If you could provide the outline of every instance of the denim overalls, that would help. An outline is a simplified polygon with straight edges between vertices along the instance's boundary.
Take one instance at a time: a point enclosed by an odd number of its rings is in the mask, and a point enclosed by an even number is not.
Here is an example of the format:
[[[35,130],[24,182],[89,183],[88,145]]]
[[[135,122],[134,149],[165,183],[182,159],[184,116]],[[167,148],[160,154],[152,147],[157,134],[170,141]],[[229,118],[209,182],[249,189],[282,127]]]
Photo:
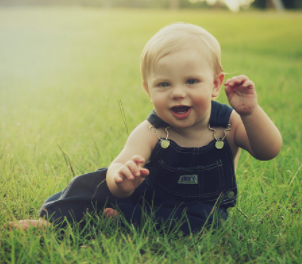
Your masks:
[[[185,222],[181,225],[180,230],[187,234],[199,230],[206,222],[210,224],[213,219],[211,212],[215,203],[217,203],[217,212],[223,220],[228,219],[226,209],[235,205],[237,197],[237,188],[234,169],[233,157],[229,146],[225,138],[223,149],[215,148],[216,138],[206,146],[199,148],[184,148],[179,146],[171,139],[169,148],[162,148],[160,139],[154,149],[149,160],[145,166],[150,172],[143,183],[136,189],[132,195],[126,198],[118,198],[112,195],[105,181],[107,168],[103,168],[94,172],[75,177],[64,190],[48,198],[42,206],[39,213],[41,217],[46,217],[50,222],[59,221],[64,217],[69,221],[80,221],[88,210],[102,211],[104,206],[118,208],[128,222],[140,224],[142,209],[148,214],[152,211],[156,221],[160,223],[165,222],[175,223],[186,212]],[[226,105],[213,101],[210,122],[211,127],[219,126],[227,127],[232,109]],[[156,128],[169,126],[152,111],[147,119]]]

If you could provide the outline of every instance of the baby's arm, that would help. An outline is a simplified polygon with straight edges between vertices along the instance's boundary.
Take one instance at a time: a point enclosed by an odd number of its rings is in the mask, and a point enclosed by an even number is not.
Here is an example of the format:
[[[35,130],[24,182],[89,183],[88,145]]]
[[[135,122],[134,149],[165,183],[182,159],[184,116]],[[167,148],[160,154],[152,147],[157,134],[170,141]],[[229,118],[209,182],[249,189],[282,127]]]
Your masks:
[[[232,128],[235,129],[234,139],[237,146],[249,151],[251,155],[260,160],[268,160],[277,156],[281,149],[282,145],[282,138],[279,131],[270,119],[258,104],[257,100],[257,96],[254,83],[248,79],[248,77],[243,75],[231,78],[225,82],[225,90],[230,104],[236,112],[232,114],[231,118]]]
[[[149,174],[148,170],[143,168],[144,164],[149,160],[151,153],[158,139],[149,130],[150,123],[148,121],[144,121],[144,122],[134,129],[130,135],[123,149],[116,159],[111,163],[108,169],[106,177],[106,181],[109,189],[113,195],[120,198],[124,198],[130,196],[137,187],[143,182],[145,177]]]

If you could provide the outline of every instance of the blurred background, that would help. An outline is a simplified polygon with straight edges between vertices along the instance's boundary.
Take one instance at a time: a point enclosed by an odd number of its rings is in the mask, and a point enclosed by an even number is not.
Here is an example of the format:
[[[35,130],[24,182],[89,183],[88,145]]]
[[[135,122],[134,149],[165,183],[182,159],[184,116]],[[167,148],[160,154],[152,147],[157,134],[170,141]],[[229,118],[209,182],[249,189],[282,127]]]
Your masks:
[[[302,0],[0,0],[0,6],[14,6],[37,5],[63,5],[86,6],[97,6],[106,8],[113,7],[143,8],[154,8],[177,9],[191,8],[196,9],[200,8],[217,9],[228,9],[235,12],[244,9],[252,8],[263,9],[276,9],[281,12],[285,9],[302,9]]]

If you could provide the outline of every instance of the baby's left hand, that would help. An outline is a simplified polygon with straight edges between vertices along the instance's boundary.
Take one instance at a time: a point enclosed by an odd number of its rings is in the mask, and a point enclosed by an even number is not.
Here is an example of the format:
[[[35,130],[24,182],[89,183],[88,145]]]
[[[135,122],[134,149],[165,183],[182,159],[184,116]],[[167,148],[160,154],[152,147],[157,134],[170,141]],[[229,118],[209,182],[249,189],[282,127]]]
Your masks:
[[[258,105],[257,100],[257,96],[254,83],[250,80],[249,80],[247,76],[241,75],[227,80],[225,83],[225,91],[228,98],[230,104],[237,113],[242,116],[243,115],[248,115],[252,113],[257,106]]]

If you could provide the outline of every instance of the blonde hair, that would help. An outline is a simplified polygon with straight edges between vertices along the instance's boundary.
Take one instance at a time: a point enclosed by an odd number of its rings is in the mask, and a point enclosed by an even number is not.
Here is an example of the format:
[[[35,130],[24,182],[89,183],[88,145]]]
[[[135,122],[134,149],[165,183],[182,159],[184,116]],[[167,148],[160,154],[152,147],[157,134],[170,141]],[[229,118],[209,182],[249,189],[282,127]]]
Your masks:
[[[148,77],[158,60],[167,55],[188,46],[189,44],[194,46],[205,55],[206,55],[213,67],[215,75],[216,74],[223,72],[221,64],[221,48],[216,38],[203,28],[196,25],[184,23],[177,23],[166,26],[159,31],[146,43],[141,55],[140,66],[141,74],[143,83],[146,82]]]

